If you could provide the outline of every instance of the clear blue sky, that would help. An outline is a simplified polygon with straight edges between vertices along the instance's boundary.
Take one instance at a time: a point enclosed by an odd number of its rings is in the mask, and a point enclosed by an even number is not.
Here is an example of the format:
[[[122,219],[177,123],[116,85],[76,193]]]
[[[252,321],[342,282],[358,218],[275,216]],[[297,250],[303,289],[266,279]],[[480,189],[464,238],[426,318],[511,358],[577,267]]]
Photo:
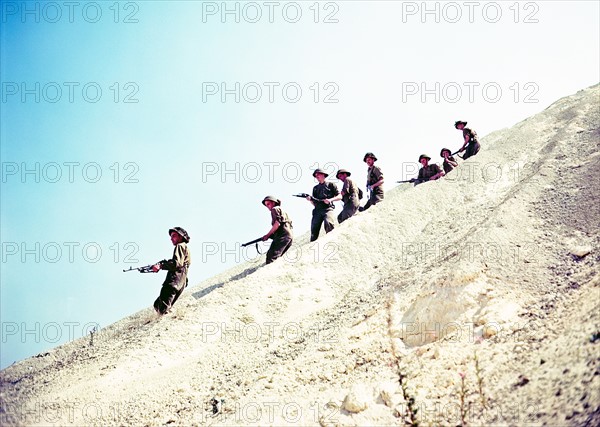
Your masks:
[[[192,238],[191,285],[244,260],[232,253],[238,244],[267,233],[270,216],[260,202],[267,193],[279,196],[293,220],[297,236],[309,229],[310,205],[290,194],[310,191],[314,183],[311,173],[315,166],[350,169],[361,185],[367,169],[362,161],[365,151],[375,151],[390,188],[410,170],[416,170],[416,159],[423,151],[437,159],[440,147],[460,148],[460,134],[452,127],[456,119],[466,120],[481,136],[524,119],[562,97],[599,82],[599,5],[593,1],[481,2],[471,9],[463,2],[418,2],[280,2],[271,8],[263,2],[79,2],[75,7],[61,2],[0,2],[1,190],[1,367],[86,334],[93,325],[105,326],[154,302],[164,275],[123,274],[121,269],[170,257],[172,250],[167,231],[172,225],[186,227]]]

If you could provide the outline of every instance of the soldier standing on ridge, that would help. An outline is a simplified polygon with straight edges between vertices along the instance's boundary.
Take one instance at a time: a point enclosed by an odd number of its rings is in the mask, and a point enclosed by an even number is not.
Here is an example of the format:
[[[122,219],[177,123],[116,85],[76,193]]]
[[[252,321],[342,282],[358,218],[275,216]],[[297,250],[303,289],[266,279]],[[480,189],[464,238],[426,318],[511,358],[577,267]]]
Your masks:
[[[264,241],[271,238],[273,241],[267,253],[266,260],[266,264],[269,264],[278,258],[284,255],[286,251],[290,248],[293,238],[292,228],[292,223],[287,214],[280,207],[282,201],[272,196],[267,196],[262,200],[262,204],[268,208],[271,214],[271,223],[272,227],[266,235],[261,239]]]
[[[188,234],[182,227],[173,227],[169,232],[172,244],[175,246],[172,259],[161,261],[152,266],[152,270],[157,273],[160,269],[169,271],[163,283],[159,297],[154,301],[154,307],[157,312],[162,315],[166,314],[171,308],[180,296],[188,283],[187,275],[191,260],[190,252],[187,244],[191,240]]]
[[[419,171],[417,181],[420,183],[438,179],[444,175],[444,173],[436,163],[429,165],[428,162],[431,158],[423,153],[419,158],[419,162],[421,163],[422,167]]]
[[[462,158],[465,160],[472,156],[476,155],[480,148],[480,144],[478,140],[477,133],[469,128],[466,128],[467,122],[459,121],[455,121],[455,128],[462,131],[464,140],[464,144],[459,151],[461,152],[465,151],[466,146],[466,152]]]
[[[338,200],[342,200],[344,204],[342,212],[337,217],[340,224],[347,219],[353,216],[357,211],[359,207],[359,189],[349,177],[351,173],[344,169],[339,169],[336,174],[337,178],[343,181],[343,186],[341,192],[341,194],[332,199],[328,199],[330,203]]]
[[[456,167],[459,165],[453,156],[451,156],[451,151],[447,148],[443,148],[440,153],[440,157],[444,158],[443,164],[443,168],[446,175]]]
[[[309,195],[306,199],[310,201],[314,206],[311,224],[311,242],[316,240],[319,235],[322,223],[327,234],[335,228],[333,213],[334,205],[329,200],[340,194],[336,185],[332,182],[326,183],[325,178],[329,175],[320,169],[316,169],[312,175],[318,180],[318,184],[313,188],[312,199]]]
[[[383,200],[384,196],[384,193],[382,185],[384,181],[383,173],[379,167],[374,165],[374,162],[378,160],[373,153],[369,152],[364,155],[363,161],[367,163],[368,167],[367,180],[367,189],[370,193],[369,199],[364,207],[359,208],[359,211],[367,210],[371,205],[374,205]]]

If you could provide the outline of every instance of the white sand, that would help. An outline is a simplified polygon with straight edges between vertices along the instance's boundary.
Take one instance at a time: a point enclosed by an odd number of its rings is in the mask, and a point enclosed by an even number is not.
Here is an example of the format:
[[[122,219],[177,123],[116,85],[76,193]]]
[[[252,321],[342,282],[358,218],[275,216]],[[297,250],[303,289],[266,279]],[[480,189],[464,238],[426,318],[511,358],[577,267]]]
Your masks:
[[[497,131],[483,139],[481,152],[442,180],[413,187],[406,185],[386,193],[385,201],[343,224],[311,245],[299,237],[289,257],[267,267],[258,262],[244,264],[187,290],[170,315],[158,319],[149,307],[100,331],[92,346],[85,337],[1,371],[1,425],[405,425],[411,414],[405,398],[413,398],[417,422],[428,425],[600,425],[600,341],[591,342],[592,334],[600,332],[600,228],[600,86],[595,86],[563,99],[510,129]],[[209,402],[214,397],[224,401],[216,417]],[[466,375],[463,393],[459,373]]]

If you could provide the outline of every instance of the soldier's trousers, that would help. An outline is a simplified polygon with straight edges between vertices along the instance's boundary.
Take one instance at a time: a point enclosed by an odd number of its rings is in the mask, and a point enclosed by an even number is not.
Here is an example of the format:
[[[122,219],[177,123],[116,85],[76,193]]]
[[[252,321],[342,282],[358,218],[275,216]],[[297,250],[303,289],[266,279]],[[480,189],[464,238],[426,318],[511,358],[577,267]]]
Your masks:
[[[465,160],[472,156],[476,155],[480,149],[480,145],[478,141],[474,143],[469,143],[467,146],[465,154],[462,159]]]
[[[183,292],[187,284],[187,277],[184,282],[179,284],[180,285],[180,289],[172,284],[163,284],[159,297],[154,301],[154,307],[157,312],[162,315],[167,313],[177,300]]]
[[[292,243],[292,236],[284,236],[273,240],[267,252],[266,261],[266,265],[271,263],[285,254],[290,247]]]
[[[313,214],[311,222],[311,242],[317,240],[320,232],[321,226],[323,224],[327,234],[334,229],[335,225],[334,221],[335,221],[333,210],[313,210]]]
[[[344,204],[342,212],[338,215],[337,219],[340,224],[344,221],[351,217],[357,212],[359,205],[359,204],[358,200],[355,201],[351,200],[349,202]]]
[[[377,187],[376,189],[371,191],[370,194],[370,198],[362,209],[362,211],[366,210],[373,205],[374,205],[383,200],[384,196],[383,190],[379,190],[380,188],[381,187]]]

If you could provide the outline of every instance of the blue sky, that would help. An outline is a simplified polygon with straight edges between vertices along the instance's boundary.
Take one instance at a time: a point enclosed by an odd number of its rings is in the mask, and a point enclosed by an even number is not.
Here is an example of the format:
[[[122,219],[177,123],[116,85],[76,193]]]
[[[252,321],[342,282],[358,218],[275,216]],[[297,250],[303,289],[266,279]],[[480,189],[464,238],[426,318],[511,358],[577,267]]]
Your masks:
[[[460,148],[460,136],[452,125],[456,119],[466,120],[482,136],[539,112],[556,100],[599,81],[599,2],[482,2],[470,12],[465,2],[427,2],[428,14],[420,2],[279,2],[272,10],[263,2],[81,2],[72,10],[63,2],[0,2],[1,233],[2,249],[1,279],[2,367],[86,334],[91,324],[105,326],[154,302],[164,275],[123,274],[121,269],[168,258],[173,250],[166,230],[175,225],[185,227],[192,237],[190,281],[193,285],[239,262],[235,255],[222,252],[268,232],[270,215],[260,202],[267,193],[279,196],[294,222],[296,236],[310,228],[310,205],[290,194],[310,191],[314,183],[311,173],[314,167],[350,169],[361,184],[367,169],[361,159],[366,151],[376,152],[390,190],[424,151],[436,159],[441,147]],[[224,5],[233,13],[222,15]],[[215,255],[205,250],[219,248]]]

